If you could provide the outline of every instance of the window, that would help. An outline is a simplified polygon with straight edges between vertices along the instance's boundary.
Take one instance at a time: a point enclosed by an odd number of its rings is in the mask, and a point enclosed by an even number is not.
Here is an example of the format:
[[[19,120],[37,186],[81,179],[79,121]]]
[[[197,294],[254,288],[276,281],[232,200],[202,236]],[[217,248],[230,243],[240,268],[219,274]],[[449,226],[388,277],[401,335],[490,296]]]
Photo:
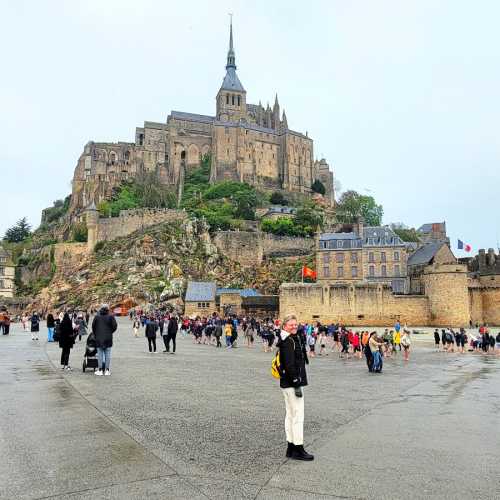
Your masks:
[[[226,104],[229,104],[229,96],[230,95],[226,94]]]
[[[382,265],[381,268],[381,274],[383,277],[387,276],[387,270],[386,265]]]
[[[354,253],[351,253],[350,258],[350,262],[353,263],[357,263],[358,261],[358,255],[355,251]]]
[[[2,289],[6,288],[4,285],[4,281],[2,280],[0,280],[0,289]]]
[[[396,276],[400,276],[400,268],[399,264],[395,264],[394,267],[394,275]]]
[[[340,239],[337,243],[338,248],[343,248],[343,241],[341,240]]]
[[[4,268],[2,267],[0,267],[0,276],[3,276],[4,274]]]
[[[374,277],[375,275],[375,267],[373,266],[369,266],[369,275],[370,277]]]
[[[241,104],[240,96],[238,96],[237,99],[238,106],[242,105]]]
[[[395,261],[399,261],[400,259],[400,255],[398,251],[395,251],[394,254],[394,259]]]
[[[385,252],[381,252],[381,262],[386,262],[386,254]]]
[[[235,97],[236,96],[232,95],[232,105],[236,104],[235,103]]]
[[[337,276],[338,278],[342,278],[344,275],[344,268],[341,266],[340,265],[337,269]]]
[[[369,259],[368,259],[370,263],[372,263],[376,260],[374,258],[374,254],[373,252],[369,252]]]
[[[330,268],[328,266],[324,266],[326,267],[323,267],[323,273],[324,277],[330,277]]]
[[[357,266],[352,266],[351,269],[351,274],[353,278],[356,278],[358,275],[358,270]]]
[[[330,261],[330,257],[329,253],[324,253],[323,256],[323,262],[325,263],[329,263]]]
[[[337,253],[336,256],[336,262],[341,263],[345,262],[344,261],[344,254],[342,253]]]

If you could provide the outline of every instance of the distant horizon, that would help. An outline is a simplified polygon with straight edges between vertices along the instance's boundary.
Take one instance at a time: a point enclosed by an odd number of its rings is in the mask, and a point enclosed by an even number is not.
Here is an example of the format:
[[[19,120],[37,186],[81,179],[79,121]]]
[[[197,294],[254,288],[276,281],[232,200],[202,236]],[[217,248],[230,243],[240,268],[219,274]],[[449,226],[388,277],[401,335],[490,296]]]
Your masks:
[[[426,223],[445,221],[453,252],[458,257],[474,256],[480,248],[497,250],[500,230],[496,222],[495,187],[499,185],[500,143],[496,124],[500,111],[500,68],[492,63],[500,40],[494,21],[500,13],[500,5],[486,1],[482,10],[469,8],[466,2],[408,2],[403,5],[388,1],[350,5],[340,2],[316,2],[314,11],[303,10],[299,2],[289,2],[286,9],[258,1],[251,7],[240,1],[222,2],[214,7],[191,1],[170,7],[153,0],[147,0],[139,11],[133,2],[112,0],[102,4],[96,1],[70,4],[58,1],[16,3],[3,7],[5,29],[0,36],[6,47],[9,40],[16,40],[6,57],[10,78],[0,83],[0,106],[3,110],[0,156],[3,184],[11,188],[3,193],[0,235],[25,215],[34,229],[40,224],[41,211],[71,193],[71,181],[78,158],[87,142],[134,142],[135,128],[145,121],[165,122],[170,109],[214,116],[215,96],[224,74],[229,11],[233,11],[234,39],[239,77],[248,94],[248,103],[273,102],[276,91],[291,128],[308,134],[314,140],[315,158],[325,157],[344,191],[350,189],[373,196],[384,208],[383,224],[401,223],[416,229]],[[457,239],[473,245],[470,254],[456,249]],[[254,27],[258,25],[261,36],[255,36]]]

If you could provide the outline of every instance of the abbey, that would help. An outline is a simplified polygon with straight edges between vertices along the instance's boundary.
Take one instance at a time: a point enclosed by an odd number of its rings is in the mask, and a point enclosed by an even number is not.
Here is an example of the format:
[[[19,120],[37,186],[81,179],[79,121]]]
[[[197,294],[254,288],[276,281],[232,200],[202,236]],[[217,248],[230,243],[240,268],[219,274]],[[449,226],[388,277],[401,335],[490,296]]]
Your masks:
[[[186,171],[199,166],[203,155],[210,155],[211,161],[210,181],[231,180],[246,182],[263,190],[302,193],[310,193],[313,182],[318,179],[324,184],[326,191],[325,198],[332,204],[334,200],[333,175],[326,160],[314,161],[313,140],[307,135],[289,129],[285,110],[281,111],[277,95],[273,107],[247,103],[247,93],[236,73],[236,61],[231,23],[225,76],[216,97],[216,114],[212,116],[176,111],[171,112],[165,123],[145,122],[144,126],[136,129],[135,142],[129,143],[87,142],[75,168],[70,212],[74,213],[82,210],[92,203],[97,204],[110,196],[114,188],[124,181],[145,173],[153,173],[161,183],[170,185],[181,193]]]

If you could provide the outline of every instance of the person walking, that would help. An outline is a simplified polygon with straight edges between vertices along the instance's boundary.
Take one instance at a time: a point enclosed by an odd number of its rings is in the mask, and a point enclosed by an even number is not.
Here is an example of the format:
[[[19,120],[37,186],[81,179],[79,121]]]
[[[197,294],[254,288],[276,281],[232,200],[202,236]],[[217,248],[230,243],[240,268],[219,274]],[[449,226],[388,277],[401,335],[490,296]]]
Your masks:
[[[369,345],[373,359],[372,366],[372,372],[380,373],[382,370],[382,355],[379,349],[384,345],[383,341],[379,340],[375,331],[371,333],[369,339]]]
[[[151,353],[156,353],[156,337],[157,337],[156,333],[158,330],[158,324],[154,319],[153,315],[150,315],[149,319],[146,320],[145,327],[145,337],[147,338],[149,351]]]
[[[31,336],[32,340],[38,340],[38,336],[40,319],[37,313],[38,312],[34,312],[31,317],[30,319],[31,327]]]
[[[75,339],[72,321],[68,313],[66,312],[63,317],[60,327],[59,332],[59,346],[62,350],[60,364],[61,362],[61,369],[63,370],[72,371],[71,367],[69,363],[70,352],[75,343]]]
[[[87,335],[87,323],[86,323],[84,318],[83,313],[79,314],[76,320],[77,330],[77,334],[79,338],[80,342],[82,337],[83,336]]]
[[[404,330],[401,339],[401,344],[403,348],[403,357],[404,361],[409,361],[410,348],[411,344],[410,335],[408,330]]]
[[[92,324],[92,331],[95,336],[98,358],[98,369],[95,373],[95,375],[100,376],[104,375],[109,377],[110,373],[111,350],[113,345],[113,335],[117,328],[116,320],[110,313],[108,304],[103,304],[98,313],[94,317]]]
[[[305,346],[297,332],[297,319],[295,315],[289,314],[283,320],[278,345],[280,356],[280,363],[282,370],[282,375],[280,379],[280,385],[285,403],[285,431],[287,443],[286,457],[298,460],[312,461],[315,457],[304,450],[303,432],[304,416],[304,402],[303,387],[308,385],[305,365],[309,363]]]
[[[224,331],[226,342],[226,346],[227,348],[231,348],[232,347],[231,343],[232,331],[232,327],[230,322],[229,321],[227,319],[224,327]]]
[[[137,316],[133,319],[132,329],[133,327],[134,337],[138,337],[139,330],[141,326],[140,320],[139,320]]]
[[[3,314],[3,335],[9,335],[10,329],[11,319],[7,310]]]
[[[54,335],[55,321],[54,317],[52,313],[47,314],[46,322],[48,339],[48,342],[53,342],[54,340]]]
[[[222,336],[222,325],[220,320],[217,320],[215,327],[214,334],[216,341],[216,347],[221,349],[222,345],[220,340]]]
[[[440,349],[440,337],[439,330],[436,328],[434,332],[434,337],[436,349],[438,352]]]
[[[172,341],[172,354],[175,354],[176,350],[176,338],[178,330],[178,323],[176,318],[173,315],[168,322],[167,330],[167,334],[165,344],[167,354],[170,352],[170,341]]]

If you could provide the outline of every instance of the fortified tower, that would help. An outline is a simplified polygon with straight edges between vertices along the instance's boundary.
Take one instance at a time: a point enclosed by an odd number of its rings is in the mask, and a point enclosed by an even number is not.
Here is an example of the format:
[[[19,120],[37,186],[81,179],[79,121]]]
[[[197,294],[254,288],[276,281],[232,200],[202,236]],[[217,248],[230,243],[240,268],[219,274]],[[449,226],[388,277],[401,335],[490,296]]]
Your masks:
[[[466,266],[457,264],[435,264],[425,268],[424,273],[424,282],[426,294],[429,302],[430,318],[430,323],[435,326],[468,327],[470,318],[470,305],[468,288],[467,271]]]

